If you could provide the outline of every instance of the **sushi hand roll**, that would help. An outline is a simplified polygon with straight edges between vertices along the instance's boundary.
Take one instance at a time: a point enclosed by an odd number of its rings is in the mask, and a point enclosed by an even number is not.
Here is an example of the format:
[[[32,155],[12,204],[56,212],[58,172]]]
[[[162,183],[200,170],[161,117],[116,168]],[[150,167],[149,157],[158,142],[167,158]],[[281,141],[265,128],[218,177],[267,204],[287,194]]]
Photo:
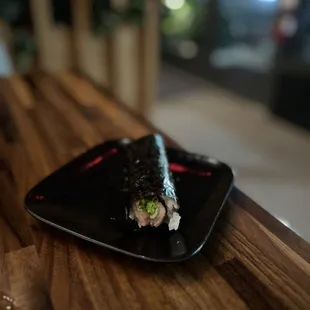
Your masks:
[[[168,222],[169,230],[177,230],[181,218],[178,212],[179,206],[177,200],[174,183],[170,171],[166,151],[162,137],[159,135],[150,135],[133,142],[127,146],[127,151],[129,162],[129,186],[131,193],[131,207],[129,217],[137,221],[140,227],[149,225],[157,227],[164,222]]]

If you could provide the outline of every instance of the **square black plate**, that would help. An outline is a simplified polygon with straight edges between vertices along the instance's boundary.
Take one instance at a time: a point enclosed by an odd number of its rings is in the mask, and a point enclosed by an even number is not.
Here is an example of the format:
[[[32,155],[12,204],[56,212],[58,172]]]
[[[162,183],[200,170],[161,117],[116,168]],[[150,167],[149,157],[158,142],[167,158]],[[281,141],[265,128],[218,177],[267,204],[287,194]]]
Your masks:
[[[198,252],[207,240],[225,201],[233,185],[233,172],[228,166],[213,159],[170,148],[167,150],[171,169],[176,183],[176,189],[180,204],[181,223],[178,231],[169,231],[167,225],[164,224],[157,228],[148,227],[140,229],[135,222],[127,217],[127,209],[129,205],[130,197],[127,187],[127,162],[123,147],[130,142],[129,138],[104,143],[92,149],[66,165],[45,179],[33,188],[27,195],[25,199],[26,209],[36,218],[46,223],[91,242],[135,257],[158,262],[172,262],[185,260]]]

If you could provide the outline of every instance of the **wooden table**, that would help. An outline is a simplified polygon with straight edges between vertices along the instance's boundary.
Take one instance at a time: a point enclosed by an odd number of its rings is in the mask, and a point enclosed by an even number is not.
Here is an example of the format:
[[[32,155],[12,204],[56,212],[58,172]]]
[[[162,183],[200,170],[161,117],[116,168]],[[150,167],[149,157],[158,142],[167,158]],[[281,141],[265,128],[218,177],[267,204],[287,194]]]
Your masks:
[[[87,81],[71,73],[61,73],[54,76],[40,75],[25,79],[16,76],[0,82],[0,289],[5,298],[13,298],[16,309],[46,310],[53,309],[251,309],[310,309],[310,251],[307,243],[271,216],[237,189],[233,190],[222,217],[216,226],[210,242],[193,258],[180,264],[157,264],[138,260],[92,245],[39,223],[27,214],[23,206],[23,195],[38,181],[74,157],[104,140],[125,137],[137,138],[148,133],[154,129],[100,92]],[[0,303],[10,303],[9,300],[2,300],[0,295]]]

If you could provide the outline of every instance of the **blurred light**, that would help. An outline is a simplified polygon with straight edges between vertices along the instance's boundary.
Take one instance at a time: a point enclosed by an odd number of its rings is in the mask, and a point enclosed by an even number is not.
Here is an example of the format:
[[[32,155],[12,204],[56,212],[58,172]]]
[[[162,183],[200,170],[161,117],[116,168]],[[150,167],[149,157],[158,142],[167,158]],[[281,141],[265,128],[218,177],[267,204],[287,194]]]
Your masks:
[[[271,2],[276,2],[279,0],[260,0],[258,1],[264,2],[268,2],[273,3]]]
[[[280,29],[284,35],[288,37],[293,36],[296,32],[298,28],[298,26],[296,18],[292,15],[287,15],[283,17],[280,23]]]
[[[185,3],[185,0],[165,0],[165,3],[166,7],[172,10],[177,10],[182,8]]]
[[[198,47],[196,43],[192,41],[182,41],[179,45],[178,49],[180,56],[186,59],[192,59],[196,57],[198,53]]]
[[[280,9],[283,10],[292,10],[298,7],[299,1],[300,0],[281,0],[279,4]]]
[[[279,217],[276,218],[284,225],[289,228],[291,228],[291,224],[286,220]]]

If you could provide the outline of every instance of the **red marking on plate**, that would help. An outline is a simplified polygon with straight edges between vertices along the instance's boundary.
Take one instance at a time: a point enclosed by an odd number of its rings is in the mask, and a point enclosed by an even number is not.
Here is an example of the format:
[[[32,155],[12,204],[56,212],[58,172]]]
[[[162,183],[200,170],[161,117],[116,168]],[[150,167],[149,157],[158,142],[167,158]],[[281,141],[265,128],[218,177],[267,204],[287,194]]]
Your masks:
[[[89,169],[97,165],[104,160],[110,157],[118,152],[119,151],[115,148],[113,148],[106,153],[102,155],[97,157],[91,161],[86,164],[83,168],[85,170]]]
[[[193,170],[185,166],[175,163],[170,163],[170,169],[172,172],[181,173],[188,173],[195,174],[201,176],[209,177],[213,174],[210,172],[206,172]]]
[[[35,195],[35,199],[39,200],[43,200],[46,198],[44,196],[40,195]]]

